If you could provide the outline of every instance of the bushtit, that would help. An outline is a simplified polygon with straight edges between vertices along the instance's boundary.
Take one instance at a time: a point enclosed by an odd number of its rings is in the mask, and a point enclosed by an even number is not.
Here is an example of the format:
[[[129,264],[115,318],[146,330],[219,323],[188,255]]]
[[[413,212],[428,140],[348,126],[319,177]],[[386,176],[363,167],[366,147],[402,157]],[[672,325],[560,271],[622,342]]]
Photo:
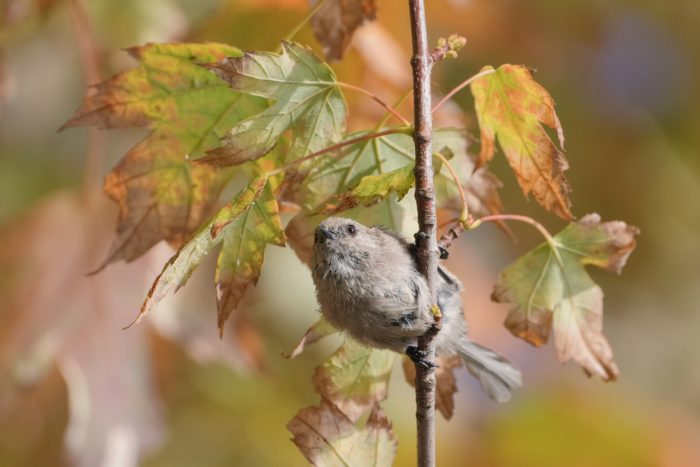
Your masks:
[[[417,269],[414,245],[408,243],[397,234],[381,227],[367,227],[350,219],[328,218],[316,228],[312,272],[321,312],[329,322],[361,343],[406,354],[417,364],[428,365],[417,346],[418,338],[429,330],[434,321],[430,308],[429,292],[425,279]],[[435,338],[437,354],[447,357],[458,354],[471,374],[477,378],[490,397],[498,401],[509,400],[512,388],[522,385],[520,371],[498,354],[468,339],[466,322],[463,314],[461,296],[462,285],[452,273],[440,266],[438,270],[437,301],[442,314],[442,328]]]

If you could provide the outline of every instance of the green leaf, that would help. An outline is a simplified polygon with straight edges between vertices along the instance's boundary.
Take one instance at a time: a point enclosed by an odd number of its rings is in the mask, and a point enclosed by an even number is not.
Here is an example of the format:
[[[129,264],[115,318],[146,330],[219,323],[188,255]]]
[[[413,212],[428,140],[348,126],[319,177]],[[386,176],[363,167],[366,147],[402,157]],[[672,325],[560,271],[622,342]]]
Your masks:
[[[357,426],[337,407],[330,401],[323,399],[318,407],[309,407],[302,410],[288,423],[287,428],[294,436],[292,440],[312,465],[327,467],[336,466],[389,467],[393,465],[397,442],[390,422],[379,405],[375,404],[365,425],[361,428]]]
[[[313,377],[313,381],[317,392],[334,403],[345,414],[352,420],[356,421],[370,409],[376,403],[380,402],[386,398],[388,385],[395,360],[397,355],[390,351],[367,347],[347,338],[342,346],[332,355],[317,367]]]
[[[563,131],[554,109],[554,101],[547,91],[532,78],[532,74],[525,66],[503,65],[497,69],[487,66],[480,72],[494,71],[474,81],[471,86],[481,133],[481,146],[480,163],[487,163],[494,155],[496,137],[512,168],[525,195],[531,193],[542,206],[567,220],[573,219],[570,209],[571,203],[569,197],[570,188],[563,172],[568,169],[568,163],[563,153],[553,142],[542,125],[556,130],[560,145],[564,143]]]
[[[330,197],[343,193],[357,186],[362,178],[369,175],[380,175],[401,168],[414,161],[414,142],[410,135],[400,133],[395,133],[359,142],[345,147],[327,157],[317,159],[306,168],[308,174],[301,188],[305,206],[311,210]],[[466,134],[462,130],[450,129],[436,129],[434,136],[434,148],[448,148],[457,157],[466,157]],[[368,135],[373,132],[363,131],[346,135],[345,141]]]
[[[231,166],[263,156],[272,149],[287,130],[292,130],[293,137],[287,160],[292,160],[325,148],[340,140],[345,131],[346,113],[346,103],[336,83],[336,78],[331,68],[316,57],[311,50],[295,43],[282,42],[282,54],[267,52],[248,52],[242,57],[231,58],[207,67],[229,83],[233,89],[242,93],[268,98],[276,101],[265,110],[233,126],[225,137],[223,147],[211,151],[199,161],[216,166]]]
[[[349,191],[332,200],[332,204],[328,204],[323,210],[324,214],[334,214],[361,205],[368,207],[376,204],[393,192],[397,194],[397,200],[400,201],[415,184],[414,169],[413,163],[395,170],[378,175],[369,175],[362,178],[357,186]]]
[[[166,264],[154,282],[142,306],[139,314],[133,324],[137,323],[141,319],[167,295],[174,293],[185,285],[192,273],[201,263],[210,251],[224,240],[227,231],[239,217],[247,214],[256,201],[263,196],[265,189],[268,185],[265,178],[259,178],[254,180],[238,194],[234,200],[219,211],[215,219],[202,228],[186,243],[175,254]],[[250,246],[246,245],[241,251],[246,251]]]
[[[494,288],[493,299],[498,302],[512,304],[505,325],[513,334],[536,346],[546,343],[553,326],[559,359],[563,362],[573,359],[589,374],[596,374],[605,380],[615,380],[618,372],[610,346],[602,332],[603,293],[586,272],[585,266],[590,264],[619,273],[636,244],[635,237],[639,232],[637,228],[618,221],[601,223],[598,214],[590,214],[571,224],[553,238],[552,244],[544,243],[506,268],[500,275]]]
[[[346,47],[350,44],[354,32],[367,21],[375,20],[377,8],[375,0],[345,0],[341,1],[326,2],[311,19],[310,23],[316,37],[323,46],[324,53],[329,60],[341,60]],[[311,3],[316,4],[317,0]]]
[[[230,174],[204,166],[191,166],[189,159],[217,146],[224,132],[244,117],[257,113],[263,108],[264,100],[234,92],[221,80],[197,64],[242,54],[236,48],[221,44],[153,44],[129,49],[130,54],[141,62],[137,67],[97,85],[95,93],[89,96],[64,127],[93,125],[105,128],[137,127],[146,126],[153,129],[152,133],[130,150],[106,178],[104,188],[107,195],[119,204],[117,235],[104,264],[118,260],[133,260],[163,239],[178,247],[190,236],[211,213],[222,188]]]
[[[211,231],[213,236],[220,232],[223,239],[223,245],[217,261],[216,278],[219,332],[223,334],[223,326],[233,310],[237,308],[249,284],[256,284],[259,277],[264,259],[264,252],[267,244],[285,246],[285,238],[280,219],[278,205],[269,182],[265,181],[263,188],[259,195],[242,215],[236,215],[235,207],[220,211],[214,221]]]

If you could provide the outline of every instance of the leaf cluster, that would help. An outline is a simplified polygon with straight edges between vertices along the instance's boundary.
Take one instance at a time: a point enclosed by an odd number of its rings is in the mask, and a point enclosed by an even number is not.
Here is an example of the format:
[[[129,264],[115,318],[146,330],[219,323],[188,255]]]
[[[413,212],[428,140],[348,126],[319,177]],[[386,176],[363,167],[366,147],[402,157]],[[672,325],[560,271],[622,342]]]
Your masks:
[[[100,84],[64,126],[91,126],[106,128],[145,127],[150,133],[126,153],[105,179],[104,191],[119,207],[116,237],[101,268],[118,260],[132,261],[163,240],[177,249],[153,284],[135,321],[142,319],[162,298],[179,290],[211,251],[218,255],[215,280],[220,334],[250,286],[258,281],[268,245],[290,246],[303,261],[310,262],[314,228],[322,218],[341,213],[367,223],[382,223],[396,229],[408,215],[406,196],[414,186],[414,145],[411,125],[388,126],[389,116],[404,117],[375,97],[390,112],[375,128],[349,133],[346,128],[348,110],[343,91],[358,88],[338,81],[332,68],[305,46],[284,40],[278,52],[244,52],[224,44],[152,44],[128,49],[139,65]],[[462,229],[473,229],[485,221],[515,219],[502,213],[498,179],[487,168],[499,145],[525,194],[565,221],[573,221],[562,128],[551,97],[524,66],[506,65],[486,68],[463,84],[471,85],[480,132],[480,154],[469,154],[473,140],[463,128],[438,128],[434,130],[436,203],[442,214],[457,220]],[[546,343],[553,329],[560,361],[575,360],[587,373],[614,380],[618,373],[611,349],[602,332],[602,292],[585,271],[586,264],[619,272],[635,245],[636,229],[621,222],[603,222],[593,213],[570,224],[554,237],[545,232],[546,241],[502,271],[492,299],[512,304],[505,325],[515,335],[535,345]],[[397,442],[382,408],[396,355],[348,341],[318,367],[312,380],[321,398],[320,405],[302,410],[288,425],[296,443],[310,463],[348,465],[347,456],[362,460],[361,465],[390,465]],[[374,1],[320,2],[311,22],[329,58],[340,58],[354,30],[376,14]],[[448,418],[452,415],[457,387],[453,371],[460,361],[442,360],[438,378],[437,408]],[[334,331],[322,321],[311,328],[289,356],[297,356],[307,346]],[[437,47],[452,58],[465,43],[456,35]],[[280,213],[283,206],[295,214],[284,227]],[[557,133],[557,143],[550,138],[547,128]],[[410,383],[413,366],[404,367]]]

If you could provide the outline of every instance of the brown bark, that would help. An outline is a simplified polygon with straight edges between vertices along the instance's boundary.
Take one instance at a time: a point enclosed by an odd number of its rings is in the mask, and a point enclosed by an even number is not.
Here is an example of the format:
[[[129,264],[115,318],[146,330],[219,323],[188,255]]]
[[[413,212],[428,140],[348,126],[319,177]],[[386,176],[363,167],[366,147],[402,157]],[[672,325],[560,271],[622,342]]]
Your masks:
[[[413,70],[414,108],[415,176],[416,181],[415,196],[417,204],[419,231],[416,236],[418,264],[421,272],[426,278],[430,291],[433,309],[436,309],[436,286],[438,253],[437,240],[437,223],[434,188],[432,158],[431,77],[432,59],[428,45],[424,4],[424,0],[409,0],[412,33],[413,55],[411,62]],[[416,365],[416,403],[418,466],[423,467],[435,466],[435,369]],[[418,348],[427,353],[426,361],[435,363],[435,353],[433,340],[439,329],[439,318],[436,318],[436,324],[431,331],[419,339]]]

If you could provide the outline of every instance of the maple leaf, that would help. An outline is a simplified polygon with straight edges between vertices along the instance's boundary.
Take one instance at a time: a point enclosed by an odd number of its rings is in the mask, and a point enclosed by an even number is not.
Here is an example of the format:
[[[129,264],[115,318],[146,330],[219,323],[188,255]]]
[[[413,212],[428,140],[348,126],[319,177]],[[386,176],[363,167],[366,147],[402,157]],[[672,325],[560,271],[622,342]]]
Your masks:
[[[287,428],[294,436],[292,440],[309,462],[315,466],[348,466],[352,465],[372,467],[390,467],[393,463],[397,442],[390,422],[379,405],[375,404],[364,427],[359,428],[337,407],[330,400],[322,399],[321,405],[304,408],[288,423]]]
[[[371,204],[395,191],[402,195],[410,181],[410,189],[413,185],[413,178],[409,176],[407,163],[414,164],[414,144],[411,136],[401,133],[395,133],[381,136],[346,146],[332,157],[321,159],[306,167],[307,174],[299,190],[298,200],[309,212],[324,211],[338,212],[360,204]],[[460,177],[460,181],[469,195],[467,201],[475,213],[491,213],[500,212],[500,200],[497,193],[500,182],[484,168],[474,174],[474,165],[467,151],[468,136],[462,129],[440,128],[434,131],[434,146],[450,158]],[[436,189],[440,206],[460,210],[453,201],[460,196],[457,188],[447,169],[436,163]],[[370,132],[357,132],[346,136],[346,141],[367,135]],[[361,184],[362,199],[356,201],[352,191]],[[399,182],[394,190],[383,182]],[[347,201],[344,206],[339,201],[339,196]],[[364,177],[373,177],[363,182]]]
[[[497,302],[512,304],[505,325],[515,335],[536,346],[546,343],[553,326],[559,359],[563,362],[573,359],[589,374],[596,374],[605,380],[615,380],[618,372],[610,346],[602,332],[603,293],[584,269],[586,265],[594,265],[604,269],[619,273],[636,244],[635,237],[639,232],[637,228],[618,221],[601,223],[598,214],[588,214],[553,237],[552,243],[544,243],[509,266],[499,276],[492,297]]]
[[[438,366],[435,376],[436,380],[435,399],[435,408],[440,411],[446,420],[450,420],[454,412],[454,395],[458,390],[456,378],[454,374],[454,370],[462,366],[462,360],[457,356],[453,356],[448,358],[438,357]],[[404,357],[402,364],[406,381],[415,388],[415,364],[408,359]]]
[[[237,92],[273,99],[274,103],[263,111],[238,123],[229,130],[224,139],[222,147],[209,151],[199,162],[219,167],[234,165],[263,156],[272,150],[287,130],[292,130],[293,136],[287,159],[292,160],[328,147],[340,140],[344,134],[346,118],[346,106],[343,96],[336,83],[336,78],[332,69],[316,57],[311,50],[296,43],[282,41],[282,54],[267,52],[250,52],[240,57],[230,58],[206,67],[225,80]]]
[[[338,332],[330,323],[328,323],[325,319],[321,318],[308,329],[291,352],[281,354],[286,358],[292,359],[297,357],[304,351],[306,347],[319,341],[328,335]]]
[[[333,204],[327,206],[323,209],[323,213],[331,215],[361,205],[368,207],[377,203],[388,196],[392,193],[397,193],[397,202],[401,200],[415,184],[414,169],[414,165],[410,164],[398,169],[378,175],[369,175],[362,178],[356,187],[349,191],[340,195],[333,200]]]
[[[192,166],[188,159],[219,145],[219,137],[239,120],[259,111],[263,106],[264,100],[234,92],[221,80],[198,65],[242,53],[236,48],[221,44],[153,44],[129,49],[130,54],[140,61],[139,66],[95,86],[96,92],[86,97],[83,104],[63,127],[94,125],[103,128],[114,128],[147,126],[155,130],[130,150],[122,160],[107,176],[104,187],[106,194],[120,205],[116,238],[103,265],[122,259],[130,262],[164,238],[177,248],[191,235],[211,212],[229,174],[204,166]]]
[[[375,19],[377,9],[375,0],[338,0],[325,3],[311,19],[311,25],[316,37],[323,45],[324,53],[329,60],[340,60],[356,29],[363,25],[364,23]],[[313,5],[319,0],[314,0]]]
[[[224,240],[217,262],[216,275],[218,314],[218,326],[222,334],[223,326],[233,310],[238,306],[248,285],[257,284],[264,258],[266,244],[285,246],[285,238],[278,212],[278,206],[269,182],[266,182],[259,195],[242,215],[238,215],[236,206],[222,209],[217,216],[211,229],[212,236],[219,231]]]
[[[218,325],[221,334],[225,322],[232,310],[237,307],[248,285],[257,283],[264,256],[264,249],[267,243],[284,245],[284,236],[280,223],[276,201],[266,177],[260,177],[254,180],[239,193],[234,200],[219,211],[213,220],[202,228],[170,259],[154,282],[135,322],[135,324],[167,295],[175,292],[182,287],[210,251],[223,242],[219,256],[216,277],[218,305]]]
[[[494,71],[474,81],[471,86],[481,133],[481,144],[480,163],[485,163],[492,159],[495,151],[495,136],[516,175],[519,184],[525,195],[531,193],[542,206],[568,221],[574,218],[570,210],[571,203],[569,197],[570,187],[563,173],[568,169],[568,163],[563,153],[553,142],[542,125],[555,129],[561,146],[564,142],[563,131],[554,109],[554,101],[547,91],[533,80],[531,73],[525,66],[503,65],[497,69],[487,66],[480,71]]]
[[[332,402],[346,415],[355,422],[363,415],[376,403],[380,402],[386,398],[388,385],[396,354],[390,351],[367,347],[351,339],[347,338],[342,346],[333,354],[316,368],[313,378],[314,385],[318,393]]]

